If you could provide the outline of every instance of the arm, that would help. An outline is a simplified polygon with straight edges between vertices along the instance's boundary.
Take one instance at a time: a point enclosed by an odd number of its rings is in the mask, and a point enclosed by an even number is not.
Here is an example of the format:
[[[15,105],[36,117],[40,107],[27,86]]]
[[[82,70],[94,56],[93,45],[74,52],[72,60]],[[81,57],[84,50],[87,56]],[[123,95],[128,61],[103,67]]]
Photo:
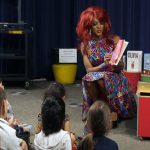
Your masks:
[[[28,150],[28,147],[26,143],[23,139],[17,137],[17,138],[20,148],[18,149],[23,150]]]
[[[71,125],[69,120],[66,120],[64,123],[64,130],[70,132],[71,130]]]
[[[85,68],[87,72],[87,73],[92,72],[96,72],[101,70],[104,66],[102,65],[101,67],[100,65],[95,67],[93,67],[89,60],[87,55],[85,53],[83,56],[83,60]],[[104,63],[104,65],[105,65],[105,64]]]
[[[22,142],[20,144],[21,150],[28,150],[28,147],[25,141],[23,139]]]
[[[83,52],[84,46],[83,42],[82,44],[81,42],[81,52],[83,57],[83,61],[85,68],[87,72],[87,73],[92,72],[102,71],[100,70],[107,66],[107,63],[105,62],[100,65],[93,67],[90,61],[89,60],[88,56],[86,56],[88,55]]]

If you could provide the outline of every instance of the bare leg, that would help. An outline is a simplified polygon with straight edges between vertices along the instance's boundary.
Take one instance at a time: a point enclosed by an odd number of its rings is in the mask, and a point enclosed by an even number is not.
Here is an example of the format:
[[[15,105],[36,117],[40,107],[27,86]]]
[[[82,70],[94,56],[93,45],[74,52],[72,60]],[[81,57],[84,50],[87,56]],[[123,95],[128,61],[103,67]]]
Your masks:
[[[64,126],[64,130],[67,131],[71,132],[71,124],[69,120],[67,120],[66,122],[65,120]]]
[[[99,94],[99,98],[107,102],[108,101],[107,98],[107,92],[105,86],[104,81],[105,80],[101,79],[97,81],[98,89],[99,89],[99,93],[97,94]]]

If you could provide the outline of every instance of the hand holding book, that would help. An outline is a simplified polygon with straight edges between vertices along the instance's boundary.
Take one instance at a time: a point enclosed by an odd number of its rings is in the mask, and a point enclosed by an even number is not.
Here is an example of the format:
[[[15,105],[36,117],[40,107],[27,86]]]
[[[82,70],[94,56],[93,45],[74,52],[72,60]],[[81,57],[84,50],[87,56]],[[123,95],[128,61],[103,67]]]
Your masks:
[[[120,71],[123,70],[124,66],[124,64],[122,60],[123,59],[121,59],[118,64],[119,65],[113,65],[113,72],[118,73],[122,72]]]
[[[112,54],[110,53],[106,53],[104,57],[104,61],[106,65],[109,65],[109,62],[112,56]]]

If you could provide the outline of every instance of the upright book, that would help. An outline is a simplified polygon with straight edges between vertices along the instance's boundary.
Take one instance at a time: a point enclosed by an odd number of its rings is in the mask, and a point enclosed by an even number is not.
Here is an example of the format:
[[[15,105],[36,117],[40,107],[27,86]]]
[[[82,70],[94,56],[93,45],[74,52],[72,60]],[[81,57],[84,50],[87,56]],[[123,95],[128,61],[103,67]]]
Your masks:
[[[150,53],[145,53],[144,56],[144,74],[150,75]]]
[[[115,49],[112,54],[112,56],[110,62],[111,65],[118,65],[119,62],[127,46],[129,42],[126,41],[122,39],[120,40],[119,40]]]
[[[127,51],[127,71],[132,72],[142,72],[142,56],[143,52],[141,51]]]

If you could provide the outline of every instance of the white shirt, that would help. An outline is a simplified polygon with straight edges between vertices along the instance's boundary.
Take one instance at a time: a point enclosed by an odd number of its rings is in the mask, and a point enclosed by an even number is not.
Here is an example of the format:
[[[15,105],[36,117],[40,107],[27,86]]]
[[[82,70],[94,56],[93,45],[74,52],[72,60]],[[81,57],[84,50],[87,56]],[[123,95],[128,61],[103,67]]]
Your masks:
[[[22,141],[22,139],[19,139],[16,135],[16,130],[9,126],[7,121],[1,118],[0,119],[0,150],[20,150],[20,144]]]
[[[44,131],[42,131],[39,133],[35,135],[34,144],[36,150],[70,150],[72,149],[71,140],[70,136],[68,132],[61,129],[59,132],[52,134],[48,135],[50,136],[44,136],[46,135],[42,132]]]

